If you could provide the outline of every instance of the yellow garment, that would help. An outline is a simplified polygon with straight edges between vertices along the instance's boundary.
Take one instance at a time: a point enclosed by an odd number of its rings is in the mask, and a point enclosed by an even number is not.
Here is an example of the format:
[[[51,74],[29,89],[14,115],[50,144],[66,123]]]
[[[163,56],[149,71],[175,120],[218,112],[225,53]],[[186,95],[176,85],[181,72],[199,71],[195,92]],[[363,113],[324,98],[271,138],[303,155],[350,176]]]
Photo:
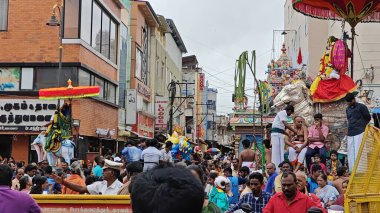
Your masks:
[[[283,173],[280,173],[275,179],[274,186],[276,194],[278,192],[282,192],[282,187],[281,180]]]
[[[325,76],[329,76],[331,73],[333,69],[333,68],[329,66],[330,62],[331,62],[330,57],[330,50],[325,50],[323,56],[322,55],[319,71],[319,73],[315,80],[313,82],[310,88],[310,92],[312,96],[313,95],[317,89],[318,86],[320,81],[322,80],[322,75]]]

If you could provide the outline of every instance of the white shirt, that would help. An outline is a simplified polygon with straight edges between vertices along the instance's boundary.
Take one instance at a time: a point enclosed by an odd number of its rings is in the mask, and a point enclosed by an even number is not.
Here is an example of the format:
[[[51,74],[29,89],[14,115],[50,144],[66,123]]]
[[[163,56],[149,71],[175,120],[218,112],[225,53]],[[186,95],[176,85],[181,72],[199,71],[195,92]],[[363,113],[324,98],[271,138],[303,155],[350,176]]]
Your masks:
[[[172,155],[171,151],[167,152],[166,153],[166,149],[165,148],[161,150],[162,155],[163,159],[163,161],[172,162]]]
[[[142,151],[141,158],[143,160],[144,164],[143,170],[144,172],[149,170],[152,169],[158,165],[160,160],[163,160],[163,156],[162,154],[157,148],[153,147],[148,147]]]
[[[281,110],[283,111],[278,112],[272,124],[272,128],[276,128],[280,129],[285,130],[285,126],[283,122],[283,121],[287,121],[288,116],[286,111],[285,110]]]
[[[107,181],[103,180],[105,181],[99,181],[95,182],[92,184],[87,186],[87,190],[90,194],[94,194],[97,195],[101,193],[103,195],[117,195],[117,194],[119,190],[123,185],[119,180],[115,180],[108,188],[107,185]]]

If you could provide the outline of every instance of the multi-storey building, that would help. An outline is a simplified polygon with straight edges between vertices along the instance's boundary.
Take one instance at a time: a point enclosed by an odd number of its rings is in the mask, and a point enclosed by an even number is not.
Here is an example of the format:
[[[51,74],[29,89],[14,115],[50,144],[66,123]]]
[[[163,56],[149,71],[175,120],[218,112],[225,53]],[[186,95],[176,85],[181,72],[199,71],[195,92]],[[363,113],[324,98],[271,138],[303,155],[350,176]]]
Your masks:
[[[67,86],[66,80],[71,79],[74,86],[82,86],[95,85],[100,87],[100,93],[99,97],[72,100],[72,118],[80,121],[80,127],[76,129],[77,133],[79,157],[84,159],[87,153],[93,152],[97,153],[106,148],[115,149],[118,125],[118,73],[120,66],[120,30],[123,25],[121,19],[122,9],[125,9],[127,1],[115,0],[87,0],[65,1],[61,9],[62,15],[55,9],[56,14],[60,16],[63,29],[63,55],[62,59],[63,65],[62,71],[58,72],[60,38],[59,33],[59,27],[51,27],[46,24],[51,16],[52,7],[56,4],[61,5],[62,1],[52,0],[38,1],[26,0],[0,1],[2,10],[0,14],[0,82],[1,86],[0,117],[0,154],[7,157],[12,156],[27,163],[34,155],[29,147],[34,138],[50,120],[58,101],[43,101],[38,99],[38,90],[44,88]],[[23,103],[29,107],[19,105]]]

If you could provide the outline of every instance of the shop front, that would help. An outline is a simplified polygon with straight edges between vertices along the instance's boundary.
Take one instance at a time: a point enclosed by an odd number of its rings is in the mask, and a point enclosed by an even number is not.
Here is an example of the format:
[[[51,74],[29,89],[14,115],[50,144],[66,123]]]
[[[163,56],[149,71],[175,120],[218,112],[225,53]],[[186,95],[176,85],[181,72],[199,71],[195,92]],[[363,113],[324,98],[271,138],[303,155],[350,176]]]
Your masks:
[[[16,161],[33,162],[37,161],[35,149],[31,149],[30,145],[38,134],[42,131],[46,130],[47,126],[50,122],[58,106],[58,102],[54,100],[24,99],[0,99],[0,155],[4,157],[14,157]]]

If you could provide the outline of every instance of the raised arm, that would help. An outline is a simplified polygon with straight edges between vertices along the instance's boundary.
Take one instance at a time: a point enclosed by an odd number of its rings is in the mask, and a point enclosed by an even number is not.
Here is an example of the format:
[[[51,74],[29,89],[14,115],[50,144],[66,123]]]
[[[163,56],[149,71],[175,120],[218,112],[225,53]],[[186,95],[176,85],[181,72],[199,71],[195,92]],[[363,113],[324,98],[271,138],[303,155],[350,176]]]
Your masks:
[[[78,192],[82,194],[87,193],[89,193],[86,186],[83,186],[68,182],[64,181],[63,177],[60,177],[55,174],[53,174],[51,175],[54,180],[58,183],[63,185],[64,186],[74,191]]]

